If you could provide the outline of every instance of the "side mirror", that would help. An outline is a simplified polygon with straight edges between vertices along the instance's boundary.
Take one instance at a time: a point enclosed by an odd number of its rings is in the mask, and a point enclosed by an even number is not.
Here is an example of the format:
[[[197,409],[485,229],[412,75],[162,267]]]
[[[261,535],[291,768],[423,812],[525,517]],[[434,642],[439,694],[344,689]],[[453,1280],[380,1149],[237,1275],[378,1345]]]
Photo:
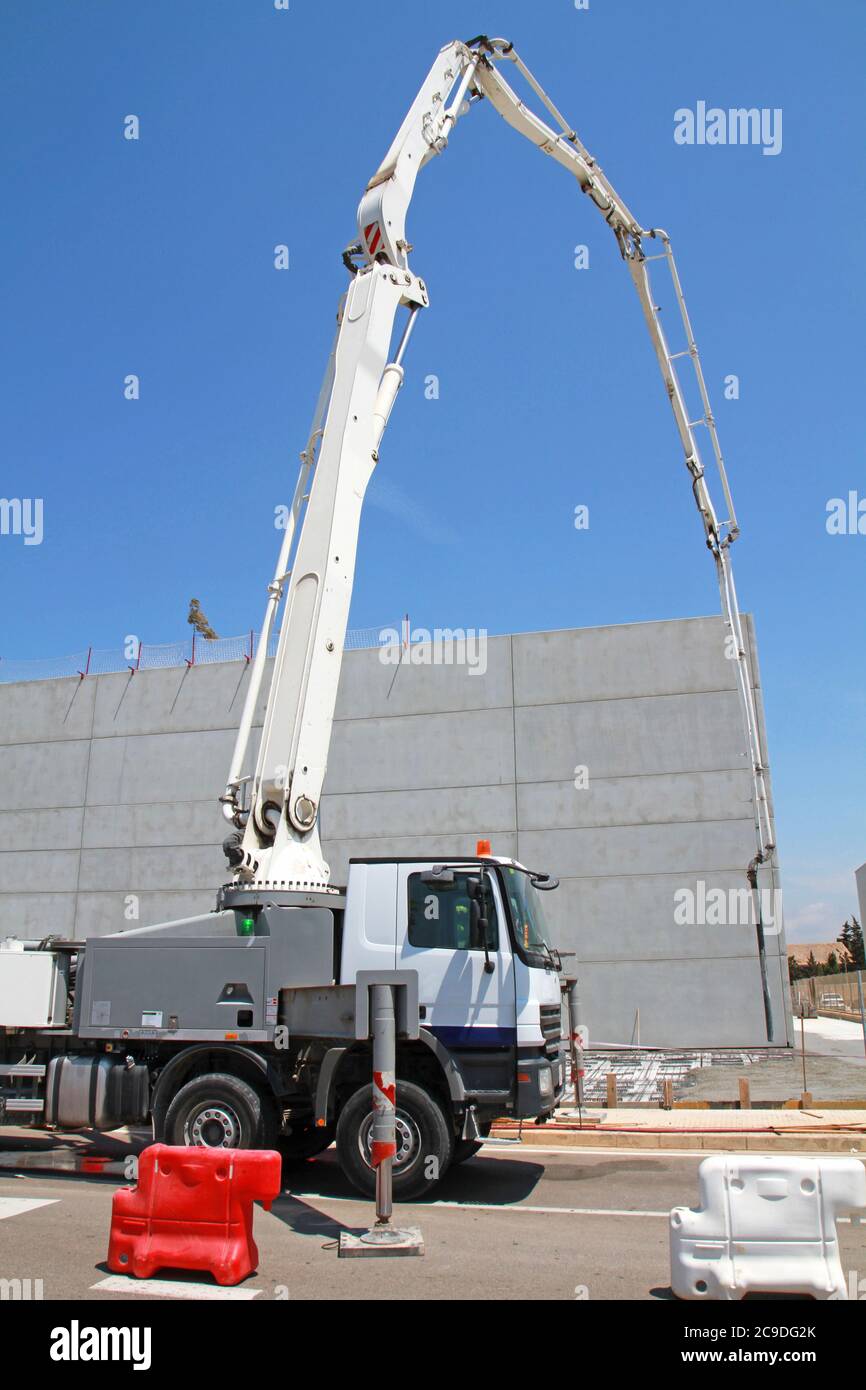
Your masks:
[[[426,885],[441,888],[453,888],[455,884],[454,870],[441,865],[435,865],[432,870],[423,871],[420,877],[422,882]]]
[[[489,923],[487,917],[482,915],[483,893],[483,880],[478,877],[467,877],[466,882],[466,891],[470,901],[470,914],[472,934],[479,937],[484,950],[485,958],[484,971],[489,974],[494,972],[495,967],[489,953]]]
[[[536,875],[530,879],[533,886],[540,891],[553,891],[559,887],[559,880],[551,875]]]

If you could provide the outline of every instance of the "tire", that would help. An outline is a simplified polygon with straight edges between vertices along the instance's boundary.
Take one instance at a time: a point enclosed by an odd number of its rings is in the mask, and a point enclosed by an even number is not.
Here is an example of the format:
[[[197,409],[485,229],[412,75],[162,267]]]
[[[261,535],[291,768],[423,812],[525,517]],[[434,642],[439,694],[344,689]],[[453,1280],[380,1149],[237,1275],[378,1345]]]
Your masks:
[[[483,1146],[484,1141],[488,1136],[492,1127],[490,1122],[479,1125],[479,1130],[483,1137],[479,1140],[457,1139],[455,1143],[454,1152],[452,1159],[452,1166],[465,1162],[480,1150]]]
[[[393,1197],[399,1201],[408,1201],[431,1192],[450,1166],[454,1150],[454,1139],[450,1125],[439,1102],[417,1084],[397,1079],[397,1137],[398,1151],[393,1168]],[[372,1120],[372,1086],[368,1083],[355,1091],[343,1107],[337,1124],[336,1145],[341,1168],[354,1187],[367,1197],[375,1194],[375,1173],[365,1157]]]
[[[164,1127],[165,1140],[168,1144],[249,1149],[273,1149],[276,1138],[276,1110],[269,1098],[238,1077],[225,1073],[212,1073],[192,1077],[174,1096],[167,1110]]]
[[[452,1161],[452,1166],[460,1164],[466,1161],[477,1153],[483,1146],[483,1141],[477,1141],[460,1139],[456,1141],[454,1155]]]
[[[284,1168],[297,1168],[310,1159],[316,1157],[330,1146],[335,1136],[335,1130],[333,1125],[321,1128],[310,1125],[299,1129],[288,1135],[280,1135],[275,1144],[282,1157]]]

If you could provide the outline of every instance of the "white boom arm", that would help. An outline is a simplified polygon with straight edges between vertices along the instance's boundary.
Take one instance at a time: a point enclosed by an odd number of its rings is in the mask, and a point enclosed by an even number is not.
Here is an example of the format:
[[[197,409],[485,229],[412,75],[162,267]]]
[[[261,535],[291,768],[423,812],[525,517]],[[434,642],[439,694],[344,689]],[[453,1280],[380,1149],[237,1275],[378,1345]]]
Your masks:
[[[329,747],[351,595],[362,504],[387,421],[403,378],[402,357],[419,309],[428,305],[426,286],[409,268],[405,221],[418,171],[444,148],[458,118],[473,102],[485,97],[511,126],[570,172],[611,226],[636,288],[674,414],[707,543],[715,563],[741,699],[753,781],[758,862],[773,849],[759,726],[728,551],[738,529],[702,370],[668,236],[662,230],[642,228],[508,42],[482,36],[468,43],[452,42],[440,51],[382,164],[369,182],[358,211],[360,242],[343,256],[355,276],[339,308],[337,333],[301,468],[290,518],[273,580],[223,802],[225,814],[241,832],[226,847],[239,884],[272,889],[326,889],[330,875],[319,841],[318,813]],[[285,594],[285,609],[247,812],[240,803],[244,764],[277,610]],[[648,261],[664,258],[671,274],[688,346],[673,355],[668,347],[650,285]],[[721,523],[712,502],[695,434],[698,427],[708,430],[728,516]],[[495,65],[513,61],[555,122],[552,127],[526,107]],[[688,356],[696,375],[704,415],[691,421],[674,363]],[[407,322],[393,359],[388,360],[394,323],[400,306],[408,308]],[[656,257],[644,254],[643,239],[655,238],[663,248]]]

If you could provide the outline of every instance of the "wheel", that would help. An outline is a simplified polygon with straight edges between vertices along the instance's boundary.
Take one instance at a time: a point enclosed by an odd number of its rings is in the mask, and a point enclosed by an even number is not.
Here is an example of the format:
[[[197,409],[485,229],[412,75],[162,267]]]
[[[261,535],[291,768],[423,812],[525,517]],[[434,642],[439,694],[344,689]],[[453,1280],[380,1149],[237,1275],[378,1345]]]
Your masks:
[[[491,1129],[491,1122],[487,1122],[478,1126],[482,1140],[456,1139],[452,1160],[452,1166],[465,1162],[480,1150]]]
[[[296,1128],[290,1135],[280,1135],[275,1144],[282,1157],[284,1167],[296,1167],[326,1150],[334,1140],[335,1130],[333,1125],[319,1128],[312,1125]]]
[[[454,1140],[450,1125],[439,1103],[425,1090],[411,1082],[398,1080],[397,1087],[396,1135],[397,1149],[393,1169],[393,1193],[395,1200],[406,1201],[431,1192],[450,1164],[454,1149]],[[343,1108],[337,1124],[336,1137],[337,1153],[342,1170],[353,1185],[366,1196],[375,1195],[375,1173],[369,1162],[372,1125],[372,1086],[367,1084],[355,1091]]]
[[[177,1092],[167,1110],[165,1124],[166,1142],[170,1144],[224,1148],[273,1148],[276,1137],[276,1111],[269,1099],[240,1078],[227,1073],[213,1073],[194,1077]]]

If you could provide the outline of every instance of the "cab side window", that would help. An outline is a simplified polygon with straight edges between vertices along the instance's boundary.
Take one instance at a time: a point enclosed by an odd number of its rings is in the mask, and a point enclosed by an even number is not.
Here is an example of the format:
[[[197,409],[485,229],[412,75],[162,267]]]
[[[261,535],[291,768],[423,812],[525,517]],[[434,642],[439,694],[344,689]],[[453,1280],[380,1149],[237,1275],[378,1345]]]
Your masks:
[[[423,881],[421,873],[409,875],[408,887],[409,895],[408,940],[411,946],[454,950],[484,950],[480,932],[472,927],[471,901],[467,889],[467,878],[476,874],[455,872],[453,886],[437,885]],[[493,896],[488,880],[485,876],[482,910],[488,921],[488,948],[495,952],[498,948],[498,924]]]

